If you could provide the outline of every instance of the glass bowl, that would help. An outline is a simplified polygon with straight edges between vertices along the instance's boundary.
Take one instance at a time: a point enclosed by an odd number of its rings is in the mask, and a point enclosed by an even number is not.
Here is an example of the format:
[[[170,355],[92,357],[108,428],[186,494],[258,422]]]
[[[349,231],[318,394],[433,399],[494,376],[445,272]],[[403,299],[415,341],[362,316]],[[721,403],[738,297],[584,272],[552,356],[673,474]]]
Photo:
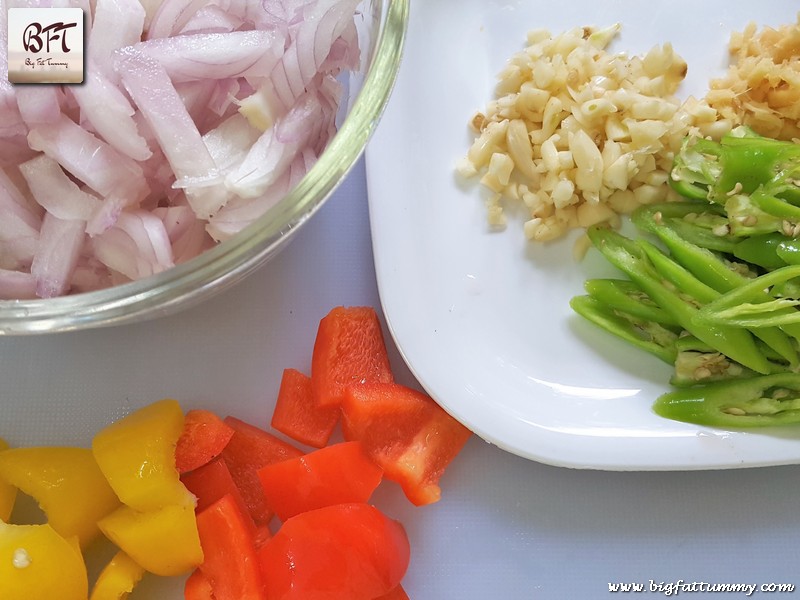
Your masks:
[[[364,0],[358,8],[363,18],[358,20],[362,57],[360,71],[347,74],[339,130],[315,165],[292,191],[259,219],[231,238],[190,260],[150,277],[100,290],[47,299],[21,300],[0,300],[0,335],[33,334],[75,330],[134,322],[166,315],[199,302],[237,283],[264,263],[293,238],[296,230],[317,211],[345,177],[360,157],[380,118],[390,95],[400,63],[407,25],[410,0]]]

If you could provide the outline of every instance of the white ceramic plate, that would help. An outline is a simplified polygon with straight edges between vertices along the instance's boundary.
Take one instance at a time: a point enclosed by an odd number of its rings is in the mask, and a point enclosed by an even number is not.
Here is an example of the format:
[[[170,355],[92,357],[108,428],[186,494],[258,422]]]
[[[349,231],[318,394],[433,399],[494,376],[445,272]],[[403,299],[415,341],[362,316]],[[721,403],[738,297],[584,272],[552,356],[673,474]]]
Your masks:
[[[488,230],[480,189],[459,185],[453,168],[472,140],[466,123],[492,97],[495,76],[509,56],[523,48],[528,29],[546,27],[555,33],[576,26],[622,24],[622,33],[611,49],[638,54],[668,40],[689,63],[689,75],[681,93],[703,95],[710,76],[721,74],[726,65],[728,35],[751,21],[772,25],[795,21],[798,8],[793,0],[763,2],[675,0],[664,2],[574,0],[558,3],[527,0],[432,0],[414,4],[406,53],[392,101],[366,154],[371,220],[380,295],[391,332],[415,376],[444,407],[488,441],[517,454],[545,463],[580,468],[637,470],[724,468],[800,462],[800,429],[750,432],[727,432],[668,421],[651,412],[652,401],[668,389],[669,367],[581,321],[568,307],[569,298],[581,293],[584,279],[614,273],[599,257],[576,263],[572,257],[572,239],[546,246],[526,243],[520,221],[512,215],[507,229],[499,233]]]

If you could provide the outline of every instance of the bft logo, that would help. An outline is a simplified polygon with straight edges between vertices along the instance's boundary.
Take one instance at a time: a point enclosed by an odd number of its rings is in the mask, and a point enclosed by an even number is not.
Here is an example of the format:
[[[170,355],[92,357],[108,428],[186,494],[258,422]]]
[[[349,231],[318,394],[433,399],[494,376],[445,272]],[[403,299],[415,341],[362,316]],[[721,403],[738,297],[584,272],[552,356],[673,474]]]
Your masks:
[[[61,49],[63,53],[68,53],[71,51],[67,43],[67,36],[66,34],[68,29],[77,27],[77,23],[66,23],[59,22],[44,26],[37,22],[32,22],[25,30],[23,34],[23,46],[25,50],[34,53],[38,53],[44,49],[47,53],[51,52],[50,42],[61,40]]]
[[[8,13],[8,80],[13,83],[51,83],[58,84],[79,83],[83,81],[84,60],[83,56],[84,34],[84,16],[81,8],[9,8]]]

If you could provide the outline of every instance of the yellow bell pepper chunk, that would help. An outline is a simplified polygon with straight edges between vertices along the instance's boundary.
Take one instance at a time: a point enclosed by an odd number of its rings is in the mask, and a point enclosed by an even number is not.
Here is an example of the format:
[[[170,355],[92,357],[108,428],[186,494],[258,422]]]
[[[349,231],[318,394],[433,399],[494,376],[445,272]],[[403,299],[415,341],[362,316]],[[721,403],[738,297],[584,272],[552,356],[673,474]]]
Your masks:
[[[96,460],[109,483],[123,503],[140,511],[150,511],[170,505],[182,505],[195,499],[181,482],[175,464],[175,448],[183,429],[184,415],[177,400],[166,399],[148,405],[109,425],[96,434],[92,443],[92,449]]]
[[[112,542],[146,570],[157,575],[166,576],[175,576],[185,574],[202,563],[203,555],[196,523],[193,504],[170,505],[151,511],[138,511],[128,506],[123,506],[99,521],[99,527]]]
[[[4,600],[86,600],[88,595],[88,579],[85,564],[76,538],[68,540],[59,535],[50,525],[13,525],[0,523],[0,597]]]
[[[109,562],[100,573],[93,587],[89,600],[125,600],[144,574],[145,570],[129,556],[120,550]]]
[[[83,548],[100,533],[96,522],[121,504],[99,468],[90,449],[70,447],[26,447],[7,450],[0,453],[0,478],[13,485],[36,500],[47,517],[48,523],[62,536],[66,538],[77,536]]]
[[[0,477],[0,521],[8,522],[15,503],[17,492],[17,488]],[[8,442],[0,438],[0,453],[9,448]]]

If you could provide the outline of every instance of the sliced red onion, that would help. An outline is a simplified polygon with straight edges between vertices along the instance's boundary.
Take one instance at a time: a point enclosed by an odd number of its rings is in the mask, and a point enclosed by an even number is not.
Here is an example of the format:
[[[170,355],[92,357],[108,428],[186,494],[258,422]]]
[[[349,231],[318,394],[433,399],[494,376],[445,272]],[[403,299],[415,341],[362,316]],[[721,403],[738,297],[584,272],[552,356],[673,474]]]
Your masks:
[[[138,254],[148,262],[152,273],[160,272],[174,265],[170,240],[163,221],[155,214],[145,211],[124,212],[117,221],[116,227],[128,234],[136,245]]]
[[[243,20],[237,16],[217,6],[211,5],[207,5],[196,12],[183,28],[180,33],[184,35],[188,34],[205,33],[227,33],[232,32],[241,28],[243,24]]]
[[[173,257],[176,264],[184,262],[210,247],[212,243],[205,231],[205,221],[197,219],[192,209],[188,206],[173,206],[155,209],[153,213],[161,218],[172,245]]]
[[[192,225],[189,230],[179,237],[174,240],[173,245],[174,263],[179,264],[185,262],[195,257],[199,254],[211,248],[215,245],[215,240],[209,236],[206,230],[206,221],[196,220]]]
[[[284,50],[285,38],[274,31],[236,31],[228,33],[199,33],[165,38],[151,39],[134,45],[133,48],[148,57],[156,60],[164,69],[173,82],[230,78],[235,76],[240,77],[267,77],[280,59]]]
[[[154,215],[161,219],[170,242],[173,242],[187,232],[197,220],[195,215],[191,208],[187,205],[178,205],[180,206],[161,207],[157,208],[152,211]]]
[[[247,120],[240,114],[233,114],[215,128],[204,135],[203,140],[219,170],[226,173],[241,163],[246,157],[248,152],[259,137],[259,132],[249,124]]]
[[[26,85],[15,87],[15,95],[20,115],[30,129],[38,125],[58,122],[61,114],[60,99],[63,94],[59,86],[51,85]]]
[[[81,220],[60,219],[49,213],[44,216],[39,238],[39,244],[31,266],[31,273],[36,281],[36,295],[42,298],[49,298],[63,295],[69,291],[72,274],[76,266],[86,235],[85,231],[86,223]]]
[[[216,81],[212,80],[180,82],[174,83],[174,88],[181,100],[195,126],[199,130],[199,122],[208,113],[207,109],[216,88]]]
[[[144,32],[143,37],[145,36],[155,15],[163,2],[163,0],[139,0],[145,11]]]
[[[206,0],[162,0],[151,21],[147,30],[147,38],[149,39],[170,37],[180,32],[197,12],[200,9],[206,4]]]
[[[133,160],[119,153],[108,144],[99,139],[62,114],[57,123],[32,129],[28,135],[28,142],[31,148],[43,152],[58,163],[74,176],[85,183],[102,196],[120,196],[132,204],[142,199],[148,193],[148,186],[141,167]]]
[[[106,197],[88,220],[86,226],[86,232],[93,237],[103,233],[115,225],[123,211],[129,204],[127,200],[120,196],[116,195]]]
[[[211,237],[217,241],[223,241],[238,233],[257,219],[281,200],[289,190],[296,186],[314,162],[314,157],[307,152],[300,152],[277,179],[255,199],[249,199],[239,196],[232,199],[215,215],[210,219],[206,229]]]
[[[8,9],[9,7],[7,3],[2,3],[0,14],[0,82],[4,82],[10,86],[10,82],[8,82]]]
[[[317,124],[317,128],[310,139],[317,141],[313,144],[312,148],[316,155],[320,155],[336,133],[336,119],[343,89],[341,83],[332,76],[324,76],[321,81],[317,93],[320,100],[322,111],[322,117]]]
[[[212,95],[207,106],[216,116],[221,117],[229,113],[236,100],[236,96],[242,87],[238,78],[229,78],[218,81],[215,87]]]
[[[34,223],[41,224],[41,219],[44,215],[45,210],[34,199],[28,188],[26,180],[19,169],[18,165],[8,167],[2,170],[5,177],[0,176],[3,188],[8,188],[10,182],[13,187],[10,192],[15,202],[26,209],[30,213],[34,216]]]
[[[114,50],[137,43],[141,40],[145,24],[146,13],[145,8],[139,0],[95,0],[94,20],[87,45],[89,55],[94,63],[103,67],[106,74],[113,75],[111,57]],[[86,74],[91,74],[93,68],[84,69]]]
[[[28,146],[27,138],[26,134],[20,134],[9,137],[4,137],[0,136],[0,168],[4,168],[16,165],[37,155],[35,151]]]
[[[147,142],[139,133],[136,122],[131,118],[135,111],[125,95],[90,61],[83,85],[70,87],[70,90],[81,110],[83,115],[93,127],[97,134],[118,151],[138,161],[147,160],[152,154]]]
[[[247,155],[238,167],[231,171],[225,178],[225,187],[243,198],[255,198],[264,193],[269,186],[280,177],[301,149],[307,143],[323,113],[319,97],[313,92],[304,95],[276,125],[262,134],[249,150]]]
[[[4,79],[0,79],[0,138],[8,138],[23,135],[27,135],[28,128],[23,119],[18,107],[16,99],[16,91],[14,87],[11,83]]]
[[[290,27],[292,38],[282,58],[274,68],[268,80],[263,83],[256,93],[242,101],[242,110],[254,124],[271,123],[285,113],[308,88],[331,52],[335,41],[346,32],[352,37],[348,30],[359,0],[318,0],[302,6],[303,19],[294,27]],[[341,49],[336,48],[336,52],[341,54]]]
[[[4,171],[0,170],[0,213],[3,217],[0,221],[5,220],[13,216],[20,220],[33,230],[37,230],[41,225],[41,210],[37,210],[34,203],[20,189],[21,185],[15,182],[9,174]]]
[[[15,197],[19,192],[6,174],[0,171],[0,268],[18,268],[30,265],[38,244],[39,230],[42,224],[39,216],[32,212],[24,203],[20,203]]]
[[[177,203],[177,199],[183,195],[181,191],[173,187],[175,180],[175,176],[162,150],[156,145],[154,156],[145,163],[142,164],[151,187],[151,194],[142,203],[143,208],[154,208],[164,205],[172,205]]]
[[[0,268],[0,298],[5,300],[22,299],[30,299],[36,297],[36,281],[34,276],[29,273],[15,270]],[[2,244],[0,244],[0,249],[2,249]]]
[[[149,124],[174,173],[178,184],[183,178],[194,183],[186,191],[190,202],[200,218],[207,218],[219,208],[210,196],[207,189],[198,187],[197,182],[202,181],[212,185],[220,181],[221,177],[196,127],[163,67],[150,58],[132,49],[118,54],[115,66],[131,96]]]
[[[82,255],[79,259],[78,263],[73,271],[72,278],[70,282],[70,293],[80,293],[98,290],[110,287],[113,284],[112,275],[109,269],[95,258],[91,256]]]
[[[275,0],[261,0],[259,3],[251,0],[212,0],[213,5],[220,8],[228,14],[234,16],[247,25],[246,29],[252,28],[266,30],[274,30],[279,28],[275,26],[275,20],[269,13],[271,6],[277,3]]]
[[[347,24],[340,37],[336,38],[332,44],[329,53],[318,69],[324,73],[337,73],[343,70],[354,70],[358,69],[360,58],[360,47],[358,41],[358,31],[354,21],[350,20]]]
[[[252,223],[293,188],[314,164],[334,133],[341,91],[335,75],[359,62],[358,41],[354,20],[355,0],[17,0],[15,6],[78,6],[85,9],[88,32],[86,78],[82,86],[14,86],[0,77],[0,296],[43,297],[93,290],[154,274],[193,257]],[[6,10],[0,10],[0,69],[7,75]]]
[[[60,219],[88,221],[99,208],[100,199],[80,189],[76,183],[64,173],[59,164],[46,155],[42,154],[18,166],[34,198],[47,212]]]
[[[116,227],[112,227],[92,238],[90,244],[94,256],[110,270],[123,276],[128,280],[134,280],[150,274],[146,262],[138,256],[136,244],[128,234]]]
[[[141,211],[123,213],[115,225],[91,240],[95,255],[106,266],[129,279],[133,280],[152,275],[174,265],[169,238],[163,223],[155,214]]]

